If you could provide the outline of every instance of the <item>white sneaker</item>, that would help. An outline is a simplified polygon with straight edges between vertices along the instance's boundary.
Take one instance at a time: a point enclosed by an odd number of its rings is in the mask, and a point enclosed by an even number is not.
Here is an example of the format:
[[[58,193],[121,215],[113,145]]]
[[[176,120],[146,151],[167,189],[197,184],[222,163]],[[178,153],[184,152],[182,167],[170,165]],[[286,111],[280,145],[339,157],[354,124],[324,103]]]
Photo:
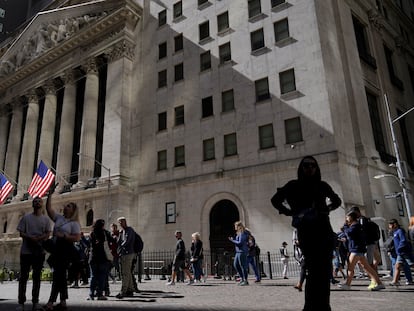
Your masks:
[[[190,285],[194,284],[194,280],[193,279],[189,280],[189,282],[185,285]]]
[[[407,281],[406,280],[405,285],[414,285],[414,282],[413,281],[409,282],[411,281]]]
[[[174,286],[175,284],[175,282],[171,281],[169,282],[167,282],[166,285],[169,286]]]
[[[342,290],[350,290],[351,288],[352,287],[346,284],[338,284],[338,288]]]

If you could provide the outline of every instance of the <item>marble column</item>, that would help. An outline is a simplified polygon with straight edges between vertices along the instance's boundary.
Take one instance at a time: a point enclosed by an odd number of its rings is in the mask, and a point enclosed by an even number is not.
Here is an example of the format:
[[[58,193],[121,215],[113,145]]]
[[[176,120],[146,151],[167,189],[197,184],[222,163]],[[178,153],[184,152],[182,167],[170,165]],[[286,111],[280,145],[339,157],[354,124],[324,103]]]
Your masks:
[[[130,147],[128,128],[129,125],[125,124],[125,120],[129,120],[131,111],[131,88],[132,64],[134,57],[134,43],[124,40],[119,42],[108,50],[106,54],[108,60],[107,81],[107,86],[104,123],[103,150],[102,162],[111,169],[111,181],[116,184],[121,176],[128,176],[129,172],[127,167],[128,159],[122,160],[122,157],[128,155],[130,151],[126,149]],[[125,165],[124,169],[121,164]]]
[[[15,181],[17,181],[17,176],[19,164],[21,148],[22,139],[23,123],[23,106],[21,100],[18,100],[12,104],[12,108],[13,112],[12,117],[9,134],[6,156],[4,170],[8,177],[10,182],[16,187]]]
[[[36,165],[42,160],[49,168],[51,168],[53,156],[54,139],[55,135],[56,113],[57,99],[56,92],[56,88],[52,80],[48,80],[43,87],[45,91],[45,99],[41,131],[39,145],[39,152],[37,160]]]
[[[93,177],[95,164],[96,140],[97,129],[98,107],[99,85],[99,76],[98,67],[96,59],[90,59],[85,66],[86,72],[85,92],[83,114],[81,133],[80,148],[78,180],[79,185],[85,185],[89,179]]]
[[[64,179],[59,181],[59,189],[63,187],[64,184],[68,183],[70,178],[72,161],[74,138],[75,119],[76,111],[76,91],[75,74],[73,70],[65,72],[63,79],[65,83],[64,95],[62,109],[62,113],[59,136],[59,142],[57,158],[57,165],[56,170],[59,176]]]
[[[7,145],[9,130],[9,121],[11,113],[9,108],[6,104],[0,108],[0,169],[3,170],[4,168],[4,163],[6,155]]]
[[[23,139],[22,146],[20,166],[19,173],[19,178],[18,180],[21,187],[18,191],[17,196],[18,198],[22,197],[27,190],[29,186],[33,176],[34,168],[36,161],[35,157],[37,134],[39,114],[38,96],[36,94],[34,90],[27,95],[28,101],[28,106],[26,118],[26,122]]]

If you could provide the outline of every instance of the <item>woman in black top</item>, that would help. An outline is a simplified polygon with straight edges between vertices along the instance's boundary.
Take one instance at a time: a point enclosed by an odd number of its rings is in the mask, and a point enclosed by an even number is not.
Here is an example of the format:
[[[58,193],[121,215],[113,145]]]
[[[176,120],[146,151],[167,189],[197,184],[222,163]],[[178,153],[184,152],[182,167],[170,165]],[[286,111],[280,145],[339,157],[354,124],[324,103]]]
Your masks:
[[[307,271],[307,281],[305,287],[305,305],[302,311],[330,311],[330,282],[332,275],[332,255],[334,247],[335,235],[332,229],[329,218],[329,213],[340,206],[341,200],[327,183],[321,180],[321,175],[319,166],[315,158],[311,156],[306,156],[301,161],[298,168],[298,178],[290,181],[282,187],[277,189],[277,193],[272,197],[271,201],[273,205],[280,213],[288,216],[292,216],[292,224],[297,230],[299,243],[305,259],[305,263]],[[327,205],[327,199],[331,201]],[[287,203],[288,207],[284,204]]]

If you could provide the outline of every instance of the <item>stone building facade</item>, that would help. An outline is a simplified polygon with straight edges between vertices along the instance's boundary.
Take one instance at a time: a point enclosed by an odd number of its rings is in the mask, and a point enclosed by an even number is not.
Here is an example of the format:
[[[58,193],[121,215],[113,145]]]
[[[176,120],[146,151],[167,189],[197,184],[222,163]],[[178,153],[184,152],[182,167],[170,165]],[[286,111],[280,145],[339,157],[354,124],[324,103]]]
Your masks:
[[[331,214],[334,230],[341,228],[346,208],[356,204],[386,230],[385,219],[396,218],[406,225],[408,216],[400,197],[385,200],[383,195],[402,191],[394,178],[372,179],[377,174],[395,174],[395,157],[383,95],[387,93],[392,119],[413,107],[414,95],[413,4],[409,1],[315,0],[197,1],[125,0],[79,1],[55,1],[44,11],[37,14],[20,34],[0,47],[0,168],[16,187],[14,193],[0,209],[1,241],[0,261],[14,261],[18,256],[19,239],[16,230],[18,219],[32,208],[26,191],[38,162],[42,160],[56,171],[59,185],[54,201],[57,207],[68,200],[76,202],[80,208],[81,226],[88,233],[93,219],[102,218],[112,223],[122,214],[143,237],[147,249],[170,249],[174,242],[173,232],[179,227],[189,244],[191,233],[199,230],[206,249],[216,252],[233,249],[226,240],[232,233],[232,223],[240,219],[251,229],[263,250],[275,250],[283,240],[290,240],[292,229],[288,218],[277,214],[269,202],[277,187],[295,177],[299,161],[305,155],[312,154],[319,160],[323,177],[342,198],[344,206]],[[414,113],[407,115],[394,125],[407,186],[412,188]]]

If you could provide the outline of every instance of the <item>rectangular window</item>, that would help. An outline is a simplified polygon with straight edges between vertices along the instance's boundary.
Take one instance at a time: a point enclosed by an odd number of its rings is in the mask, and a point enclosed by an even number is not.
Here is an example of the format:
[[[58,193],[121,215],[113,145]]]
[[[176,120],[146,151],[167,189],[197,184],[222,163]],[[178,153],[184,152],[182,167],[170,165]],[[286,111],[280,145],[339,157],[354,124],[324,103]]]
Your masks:
[[[209,26],[209,21],[207,21],[199,25],[199,35],[200,41],[209,37],[210,37]]]
[[[382,124],[381,118],[378,105],[378,101],[376,96],[370,93],[366,92],[367,101],[368,105],[371,122],[372,129],[373,133],[375,146],[377,150],[380,154],[386,154],[386,149]]]
[[[202,118],[205,118],[213,115],[213,97],[211,96],[207,97],[202,99]]]
[[[274,147],[274,140],[273,125],[271,124],[267,124],[269,125],[264,125],[259,127],[259,139],[260,149],[265,149]]]
[[[159,54],[158,58],[159,60],[165,58],[167,55],[167,42],[162,42],[164,43],[159,44]]]
[[[302,136],[302,132],[300,118],[298,117],[297,117],[285,120],[285,126],[286,144],[289,144],[299,142],[303,140]]]
[[[225,135],[224,138],[224,156],[230,156],[237,155],[237,142],[236,133],[230,133],[232,134]]]
[[[267,77],[256,81],[255,82],[255,88],[256,98],[256,102],[258,102],[269,99],[270,97],[269,86],[268,79]]]
[[[214,138],[209,139],[203,140],[203,160],[206,161],[215,159],[215,149]]]
[[[198,0],[198,6],[200,6],[208,2],[208,0]]]
[[[163,70],[158,73],[158,88],[161,88],[167,86],[167,70]]]
[[[162,151],[158,151],[157,156],[157,170],[159,171],[167,169],[167,151],[165,150],[160,150]]]
[[[201,72],[207,70],[211,68],[211,55],[210,51],[203,52],[205,53],[200,54],[200,70]]]
[[[174,81],[176,82],[184,79],[184,70],[183,63],[181,63],[176,65],[175,64],[174,70],[175,76]]]
[[[231,90],[229,90],[222,92],[222,112],[225,112],[234,110],[234,93],[232,88]]]
[[[356,17],[352,16],[353,22],[354,31],[356,40],[359,57],[366,63],[370,65],[376,69],[376,61],[370,54],[367,36],[367,30],[366,26],[361,23]]]
[[[403,117],[398,121],[400,125],[401,134],[404,146],[406,158],[407,162],[411,168],[412,170],[414,167],[414,160],[413,156],[411,152],[411,145],[407,128],[406,119]],[[397,108],[397,112],[398,116],[400,116],[404,113],[398,109]]]
[[[262,48],[265,46],[263,29],[259,29],[251,33],[251,47],[252,51],[254,51]]]
[[[183,36],[184,35],[180,34],[174,37],[174,51],[177,52],[183,50]]]
[[[161,131],[166,129],[167,127],[167,113],[165,112],[163,112],[158,114],[158,131]]]
[[[284,19],[283,19],[274,23],[274,27],[275,41],[277,42],[287,38],[289,38],[289,30],[288,19],[286,18]]]
[[[228,42],[220,46],[219,47],[219,54],[220,64],[224,64],[226,62],[231,61],[231,51],[230,42]]]
[[[164,10],[158,13],[158,26],[160,27],[166,24],[167,22],[167,10]]]
[[[390,80],[393,85],[399,89],[402,90],[404,89],[403,84],[403,82],[397,77],[394,66],[393,61],[393,53],[388,47],[384,45],[384,51],[388,69],[389,73]]]
[[[182,1],[180,1],[176,3],[173,6],[173,18],[176,19],[182,16],[183,15],[182,6]]]
[[[229,20],[228,11],[225,12],[217,16],[217,27],[218,33],[222,32],[228,29],[229,29]]]
[[[271,4],[272,8],[277,6],[286,2],[285,0],[271,0]]]
[[[295,79],[294,69],[290,69],[283,72],[279,73],[280,85],[281,94],[283,94],[291,92],[295,90],[296,90]]]
[[[179,146],[175,147],[175,167],[185,166],[185,150],[184,146]]]
[[[251,18],[260,14],[261,14],[261,4],[260,0],[248,0],[248,14],[249,18]]]
[[[179,107],[175,107],[175,125],[177,126],[183,124],[184,124],[184,106],[177,106]]]

